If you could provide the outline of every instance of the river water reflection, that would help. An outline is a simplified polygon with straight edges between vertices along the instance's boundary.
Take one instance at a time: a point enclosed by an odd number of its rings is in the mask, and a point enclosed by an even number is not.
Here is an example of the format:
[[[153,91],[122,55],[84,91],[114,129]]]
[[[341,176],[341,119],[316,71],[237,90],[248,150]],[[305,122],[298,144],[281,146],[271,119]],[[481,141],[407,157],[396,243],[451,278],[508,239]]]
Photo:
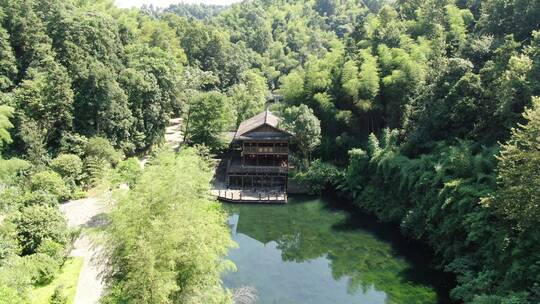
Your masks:
[[[335,202],[327,198],[297,197],[291,199],[286,206],[242,205],[225,204],[225,208],[231,216],[230,221],[233,237],[240,247],[230,250],[228,258],[237,265],[237,271],[225,274],[223,278],[225,287],[232,288],[247,286],[256,288],[260,304],[330,304],[384,304],[388,303],[413,304],[447,303],[443,275],[429,267],[426,257],[421,254],[422,250],[401,237],[396,227],[377,223],[373,217],[363,214],[351,214],[335,207]]]

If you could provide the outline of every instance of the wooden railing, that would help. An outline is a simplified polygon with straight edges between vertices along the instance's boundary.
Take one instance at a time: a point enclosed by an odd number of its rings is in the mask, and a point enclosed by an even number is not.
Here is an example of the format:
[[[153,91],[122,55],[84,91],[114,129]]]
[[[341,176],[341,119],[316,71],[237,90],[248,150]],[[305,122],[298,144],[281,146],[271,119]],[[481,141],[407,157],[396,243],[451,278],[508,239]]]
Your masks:
[[[287,194],[284,192],[256,192],[237,190],[217,190],[214,194],[220,199],[229,201],[238,202],[243,202],[276,203],[287,203]]]
[[[274,173],[287,174],[288,172],[288,167],[286,166],[283,167],[279,166],[251,166],[243,165],[245,166],[239,165],[230,165],[227,171],[229,175],[229,173]]]
[[[248,146],[244,146],[243,151],[246,154],[288,154],[289,150],[288,147],[266,147]]]

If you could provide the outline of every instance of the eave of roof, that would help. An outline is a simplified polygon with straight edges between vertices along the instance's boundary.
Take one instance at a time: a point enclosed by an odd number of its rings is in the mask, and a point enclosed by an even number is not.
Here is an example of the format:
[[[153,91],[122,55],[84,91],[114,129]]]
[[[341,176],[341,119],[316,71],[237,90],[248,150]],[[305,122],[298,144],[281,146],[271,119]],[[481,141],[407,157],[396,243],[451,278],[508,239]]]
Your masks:
[[[268,110],[260,113],[242,122],[238,128],[235,134],[234,138],[239,139],[243,135],[255,129],[264,125],[267,125],[279,131],[284,133],[289,134],[289,133],[283,130],[278,129],[277,125],[278,126],[280,119]]]

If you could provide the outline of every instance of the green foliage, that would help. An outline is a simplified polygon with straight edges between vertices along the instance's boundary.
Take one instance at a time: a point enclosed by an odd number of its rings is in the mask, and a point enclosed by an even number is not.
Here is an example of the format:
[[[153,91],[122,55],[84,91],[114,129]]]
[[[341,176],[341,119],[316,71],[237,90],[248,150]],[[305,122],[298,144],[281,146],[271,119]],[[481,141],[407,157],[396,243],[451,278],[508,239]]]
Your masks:
[[[122,156],[120,152],[116,151],[109,141],[105,138],[101,137],[94,137],[89,139],[86,145],[84,154],[86,158],[96,158],[102,160],[111,165],[114,166],[121,160]]]
[[[25,206],[36,205],[45,205],[49,206],[54,207],[58,206],[59,198],[54,194],[44,190],[38,189],[40,190],[30,192],[26,192],[20,196],[19,200],[20,204]]]
[[[497,35],[514,34],[520,40],[529,37],[532,31],[538,28],[538,22],[540,15],[540,5],[537,1],[501,0],[488,0],[482,2],[480,19],[478,23],[482,31]]]
[[[107,172],[111,169],[111,165],[107,160],[93,156],[85,158],[84,165],[85,169],[84,170],[86,174],[86,184],[90,187],[98,185],[101,180],[106,176]]]
[[[305,92],[304,91],[304,82],[305,84],[304,76],[304,72],[301,70],[296,70],[281,78],[280,81],[281,85],[280,86],[279,93],[283,95],[284,99],[290,103],[296,103],[301,102],[304,97]]]
[[[517,229],[529,229],[535,227],[539,224],[540,214],[540,207],[538,202],[540,195],[540,184],[538,184],[538,179],[532,178],[540,169],[540,152],[539,148],[540,132],[540,98],[534,98],[533,103],[533,107],[526,110],[523,115],[526,122],[512,130],[512,135],[509,141],[501,146],[501,150],[499,160],[497,180],[499,188],[494,197],[488,198],[484,201],[486,205],[493,207],[499,213],[504,217],[516,223]]]
[[[59,174],[53,171],[42,171],[33,175],[30,179],[30,191],[43,191],[54,195],[61,201],[69,199],[70,195],[69,189],[62,178]]]
[[[293,139],[297,144],[304,160],[304,165],[307,166],[310,160],[311,154],[316,147],[320,144],[321,129],[320,122],[314,114],[312,109],[305,105],[301,105],[297,107],[290,107],[284,110],[282,114],[282,119],[280,123],[280,127],[294,135]]]
[[[59,174],[65,179],[69,181],[73,181],[76,182],[80,181],[83,170],[83,163],[79,156],[72,154],[61,154],[51,161],[50,166],[53,170]]]
[[[43,142],[45,146],[57,146],[65,132],[71,131],[73,123],[73,102],[74,94],[71,88],[69,77],[65,68],[61,65],[57,63],[51,58],[48,57],[43,60],[42,65],[38,68],[30,67],[26,73],[25,78],[17,88],[14,93],[15,102],[22,113],[18,114],[25,120],[35,123],[37,129],[42,130]],[[22,138],[28,146],[33,143],[26,142],[32,137],[27,136]]]
[[[5,105],[1,105],[0,108],[0,148],[1,148],[6,144],[8,144],[12,142],[12,140],[11,136],[9,132],[10,129],[14,127],[10,120],[13,116],[14,110],[13,108]]]
[[[31,168],[31,164],[24,160],[16,158],[6,159],[8,160],[0,159],[0,180],[3,184],[8,185],[16,185],[21,179],[23,177],[29,172]]]
[[[40,254],[44,254],[52,258],[57,264],[62,265],[66,257],[66,251],[65,244],[62,244],[50,239],[44,239],[37,249],[36,253]]]
[[[14,81],[17,74],[17,64],[13,50],[9,40],[9,34],[4,27],[0,27],[0,90],[3,91],[8,89],[12,86]]]
[[[505,286],[512,286],[514,291],[522,293],[522,295],[515,295],[499,301],[503,303],[519,303],[523,298],[531,297],[528,292],[522,291],[521,286],[530,286],[537,283],[540,279],[538,261],[540,260],[539,247],[540,234],[538,232],[539,218],[539,188],[538,179],[530,177],[536,175],[540,167],[540,152],[539,148],[540,130],[540,99],[534,98],[532,107],[525,110],[523,115],[525,122],[512,130],[512,134],[508,142],[501,144],[501,148],[497,170],[497,190],[492,194],[482,199],[482,203],[502,219],[501,234],[501,242],[498,246],[501,253],[500,259],[511,261],[511,267],[501,274],[500,285]],[[498,264],[499,268],[505,267]]]
[[[146,169],[133,190],[118,202],[118,206],[112,215],[112,224],[109,231],[111,264],[109,276],[112,280],[105,301],[113,302],[117,301],[159,303],[183,302],[188,303],[229,303],[228,296],[220,286],[220,274],[228,264],[223,258],[232,243],[225,221],[225,215],[217,203],[208,199],[208,194],[211,175],[209,165],[200,158],[193,149],[183,149],[178,156],[170,152],[162,152]]]
[[[0,303],[3,304],[8,304],[19,303],[24,304],[29,302],[25,299],[13,289],[2,283],[0,283]]]
[[[537,251],[538,235],[524,227],[532,227],[523,213],[523,207],[519,207],[519,224],[515,225],[500,217],[513,214],[502,207],[495,213],[499,193],[511,193],[513,187],[501,182],[495,196],[484,199],[484,205],[492,206],[493,210],[480,204],[480,199],[493,192],[496,187],[495,176],[495,149],[488,149],[463,140],[453,145],[443,142],[438,143],[427,153],[411,158],[404,154],[407,150],[407,145],[397,146],[398,133],[394,130],[383,130],[380,141],[374,134],[369,137],[367,153],[362,150],[351,150],[349,167],[344,172],[338,188],[360,206],[376,214],[380,219],[399,222],[404,233],[427,242],[434,248],[446,270],[456,273],[458,285],[450,293],[454,298],[473,303],[502,303],[506,301],[524,303],[533,297],[523,286],[532,286],[538,279],[535,263],[538,259]],[[516,147],[517,141],[512,141],[502,148],[499,165],[503,165],[505,156],[519,158],[522,154],[515,148],[510,155],[504,151],[512,146]],[[515,206],[515,201],[524,202],[531,201],[513,198],[508,200],[507,206]],[[529,179],[520,182],[518,187],[527,187],[535,182]],[[510,163],[530,164],[531,157],[527,155],[527,162],[515,161]],[[515,171],[530,176],[523,167]],[[491,290],[494,295],[490,297],[481,295]],[[534,116],[530,109],[526,115],[528,119]],[[526,195],[527,191],[518,191],[519,195]],[[523,128],[514,132],[523,134]],[[515,222],[517,217],[507,217]]]
[[[28,272],[32,274],[32,283],[39,285],[44,285],[50,283],[55,277],[58,273],[60,269],[60,264],[51,257],[45,254],[38,253],[30,255],[24,257],[25,261],[24,262]]]
[[[52,296],[49,302],[51,304],[67,304],[68,302],[68,298],[65,293],[62,285],[60,285],[56,287]]]
[[[30,254],[35,253],[43,242],[47,239],[49,239],[57,243],[65,245],[68,241],[68,234],[66,222],[62,214],[57,208],[45,205],[33,205],[33,206],[22,207],[20,214],[16,215],[13,221],[16,227],[19,242],[22,248],[23,254]]]
[[[295,181],[307,187],[310,193],[315,194],[319,194],[328,187],[333,185],[340,173],[339,169],[331,164],[323,162],[318,159],[311,163],[307,170],[297,172],[293,177]]]
[[[216,91],[196,94],[189,103],[188,108],[184,115],[184,136],[187,141],[194,144],[204,144],[213,149],[223,149],[224,143],[221,136],[223,132],[228,131],[233,124],[233,111],[231,107],[230,100],[223,94]]]
[[[281,95],[284,124],[295,136],[303,158],[307,162],[313,152],[324,161],[349,164],[338,187],[382,219],[399,221],[404,231],[431,244],[447,269],[459,275],[454,297],[470,303],[536,301],[533,283],[538,259],[532,244],[539,243],[535,232],[535,183],[526,177],[535,175],[535,147],[533,109],[523,118],[522,112],[531,106],[531,97],[540,95],[540,11],[538,1],[508,0],[465,1],[340,1],[328,0],[306,1],[256,0],[239,3],[227,8],[179,5],[164,12],[151,9],[121,10],[113,7],[110,1],[0,1],[0,145],[4,154],[25,159],[0,160],[0,210],[12,213],[21,208],[55,206],[57,199],[66,199],[85,182],[92,186],[123,158],[114,148],[131,155],[149,149],[161,142],[171,113],[182,115],[185,140],[192,144],[205,144],[214,151],[223,147],[222,134],[263,108],[269,89]],[[132,160],[119,167],[119,175],[132,186],[139,174]],[[503,142],[496,192],[493,154],[496,143]],[[324,165],[317,163],[312,172],[317,183],[323,182]],[[68,190],[57,175],[43,169],[48,164],[65,180]],[[0,283],[0,289],[8,294],[14,284]],[[489,208],[479,207],[478,198],[483,197]],[[15,252],[8,241],[6,252]],[[151,256],[157,253],[147,251],[140,256]]]
[[[13,223],[9,222],[5,222],[0,225],[0,266],[2,266],[8,258],[20,254],[21,247],[17,241],[17,234],[16,227]]]
[[[255,71],[249,71],[244,77],[245,79],[243,83],[230,87],[228,94],[232,101],[233,106],[235,107],[236,119],[236,127],[243,121],[261,112],[264,108],[268,92],[267,86],[264,78]]]
[[[114,184],[126,183],[132,189],[136,184],[138,179],[142,175],[143,171],[139,162],[138,158],[129,158],[119,163],[115,169],[112,179]]]
[[[128,95],[128,100],[130,107],[131,113],[134,118],[132,129],[132,141],[138,150],[146,148],[156,143],[163,137],[165,128],[168,124],[169,114],[172,109],[173,105],[178,103],[177,99],[179,94],[178,89],[178,75],[180,71],[180,65],[176,63],[176,58],[171,53],[156,47],[150,48],[145,45],[132,45],[127,50],[130,61],[130,68],[124,70],[120,76],[120,82]]]

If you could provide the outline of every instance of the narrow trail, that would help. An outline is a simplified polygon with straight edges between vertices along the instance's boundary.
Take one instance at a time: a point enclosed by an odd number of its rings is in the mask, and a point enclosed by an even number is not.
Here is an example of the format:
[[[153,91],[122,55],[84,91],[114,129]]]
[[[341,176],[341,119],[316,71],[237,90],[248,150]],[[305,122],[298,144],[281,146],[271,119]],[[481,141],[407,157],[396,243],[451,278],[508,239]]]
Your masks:
[[[75,242],[72,250],[70,256],[83,258],[84,262],[79,277],[75,298],[73,304],[97,304],[104,291],[105,286],[100,274],[104,271],[104,262],[102,258],[103,247],[96,239],[94,235],[89,234],[84,228],[97,228],[102,227],[107,224],[107,218],[106,214],[110,211],[112,206],[103,198],[97,197],[89,197],[82,199],[69,201],[60,205],[60,209],[63,213],[67,221],[70,228],[83,228],[83,230],[79,238]],[[170,126],[166,128],[165,140],[174,150],[178,149],[182,141],[181,124],[181,118],[175,118],[170,120]],[[140,162],[143,169],[147,158],[143,158]]]
[[[169,128],[168,126],[166,129],[165,136],[165,140],[174,150],[178,149],[183,139],[182,137],[181,126],[182,119],[180,118],[174,118],[170,120]]]
[[[98,303],[104,289],[104,284],[100,276],[103,269],[103,264],[99,257],[103,249],[101,245],[97,242],[92,237],[88,232],[83,230],[79,238],[75,241],[73,249],[69,256],[83,258],[84,262],[80,273],[74,304],[94,304]],[[68,222],[68,226],[72,228],[95,228],[102,227],[105,223],[106,213],[111,208],[101,199],[92,197],[83,199],[71,201],[60,205],[60,209],[64,214]]]

